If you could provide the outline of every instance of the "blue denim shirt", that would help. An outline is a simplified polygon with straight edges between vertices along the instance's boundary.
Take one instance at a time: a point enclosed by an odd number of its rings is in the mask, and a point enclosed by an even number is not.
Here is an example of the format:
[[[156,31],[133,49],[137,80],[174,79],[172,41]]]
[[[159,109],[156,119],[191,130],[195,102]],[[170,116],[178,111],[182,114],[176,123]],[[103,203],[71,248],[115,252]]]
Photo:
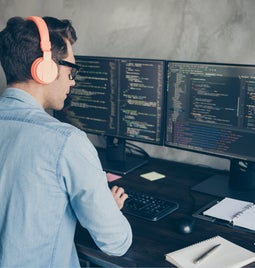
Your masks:
[[[22,90],[14,88],[7,88],[0,98],[0,215],[0,267],[80,267],[73,239],[77,220],[89,231],[95,242],[101,250],[110,255],[123,255],[131,245],[132,235],[130,225],[116,204],[108,187],[106,177],[103,171],[95,149],[87,137],[85,133],[68,124],[62,123],[44,111],[41,105],[29,94]]]

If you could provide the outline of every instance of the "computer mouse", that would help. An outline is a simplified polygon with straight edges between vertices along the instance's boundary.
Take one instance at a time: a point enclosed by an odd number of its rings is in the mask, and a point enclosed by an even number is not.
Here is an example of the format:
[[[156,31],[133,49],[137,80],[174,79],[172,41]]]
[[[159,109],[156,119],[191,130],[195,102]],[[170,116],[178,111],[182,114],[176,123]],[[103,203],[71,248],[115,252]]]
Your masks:
[[[181,218],[176,221],[175,224],[176,229],[179,233],[184,234],[189,234],[193,232],[194,227],[195,223],[195,219],[194,218],[190,216],[186,216],[186,217]]]

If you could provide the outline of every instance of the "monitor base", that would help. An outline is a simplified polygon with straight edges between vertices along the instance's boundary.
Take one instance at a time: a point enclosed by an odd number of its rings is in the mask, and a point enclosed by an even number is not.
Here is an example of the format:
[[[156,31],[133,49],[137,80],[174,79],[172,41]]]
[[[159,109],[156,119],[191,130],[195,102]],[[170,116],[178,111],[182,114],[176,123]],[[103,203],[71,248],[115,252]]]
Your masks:
[[[215,196],[222,197],[228,197],[232,198],[251,202],[255,202],[255,190],[253,189],[244,189],[240,190],[231,188],[229,182],[229,176],[225,175],[214,175],[205,180],[191,188],[194,192],[195,191],[208,194]]]
[[[142,166],[147,163],[148,163],[149,157],[146,153],[139,148],[140,154],[131,153],[130,149],[130,144],[128,147],[125,139],[116,137],[106,136],[106,149],[98,149],[99,158],[100,158],[103,169],[105,171],[114,173],[124,175]],[[130,152],[127,152],[128,149]]]
[[[125,160],[119,160],[121,161],[116,160],[112,160],[107,157],[107,152],[104,150],[98,150],[99,158],[101,162],[104,171],[118,174],[123,175],[127,174],[136,169],[148,163],[148,159],[145,159],[139,156],[128,154],[126,155]]]

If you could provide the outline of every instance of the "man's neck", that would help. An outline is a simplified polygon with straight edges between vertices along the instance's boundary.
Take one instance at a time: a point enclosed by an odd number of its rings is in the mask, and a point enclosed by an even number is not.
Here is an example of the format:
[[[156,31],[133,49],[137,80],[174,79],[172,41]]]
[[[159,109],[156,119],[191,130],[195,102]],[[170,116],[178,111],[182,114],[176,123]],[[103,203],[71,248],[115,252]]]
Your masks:
[[[22,82],[9,84],[8,87],[18,88],[19,89],[23,90],[31,95],[44,107],[44,90],[43,85],[41,85],[32,80],[27,81],[29,82]]]

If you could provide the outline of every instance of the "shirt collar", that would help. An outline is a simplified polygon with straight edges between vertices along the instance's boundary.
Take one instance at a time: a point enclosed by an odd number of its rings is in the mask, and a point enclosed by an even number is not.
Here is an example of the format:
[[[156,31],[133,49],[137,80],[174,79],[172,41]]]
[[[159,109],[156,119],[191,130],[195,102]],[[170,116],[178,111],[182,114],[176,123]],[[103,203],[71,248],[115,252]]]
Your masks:
[[[9,98],[14,99],[36,107],[41,109],[44,110],[40,103],[35,99],[32,95],[25,91],[17,88],[6,88],[2,94],[1,97]]]

